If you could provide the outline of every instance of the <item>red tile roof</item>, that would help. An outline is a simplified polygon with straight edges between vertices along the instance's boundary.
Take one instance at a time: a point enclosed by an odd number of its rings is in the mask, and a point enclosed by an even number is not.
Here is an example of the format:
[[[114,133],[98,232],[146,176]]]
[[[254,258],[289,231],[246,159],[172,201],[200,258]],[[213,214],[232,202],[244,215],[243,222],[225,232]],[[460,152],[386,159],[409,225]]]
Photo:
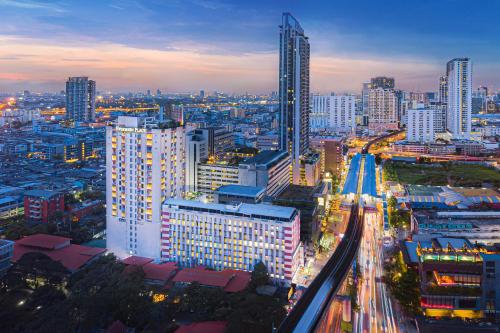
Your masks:
[[[151,258],[142,257],[138,256],[131,256],[121,261],[125,264],[128,265],[133,265],[142,266],[153,261],[153,259]]]
[[[157,280],[161,281],[166,282],[175,274],[178,268],[176,264],[172,262],[161,264],[149,263],[143,266],[142,267],[145,274],[145,278],[151,280]]]
[[[34,234],[36,235],[27,236],[17,241],[16,240],[16,244],[27,246],[40,248],[47,249],[55,249],[67,246],[70,242],[70,238],[58,236],[43,234]]]
[[[128,327],[121,322],[120,320],[116,320],[106,329],[106,333],[125,333],[128,331]]]
[[[251,278],[251,274],[250,272],[234,270],[223,270],[221,273],[227,274],[233,277],[231,279],[229,282],[223,289],[227,292],[237,292],[242,291],[247,288],[247,287],[250,282]]]
[[[245,289],[250,281],[251,276],[249,272],[234,270],[212,271],[202,267],[198,267],[194,268],[185,268],[179,272],[177,274],[171,281],[185,283],[197,282],[203,285],[223,288],[226,292],[237,292]]]
[[[205,322],[199,322],[181,326],[174,333],[222,333],[226,330],[227,322],[221,321],[207,321]]]
[[[223,288],[227,285],[232,276],[224,274],[220,272],[208,270],[199,267],[197,268],[185,268],[175,275],[173,282],[189,283],[193,282],[197,282],[203,285],[219,287]]]
[[[69,243],[69,238],[39,234],[27,236],[14,243],[14,251],[12,261],[17,262],[24,254],[32,252],[43,253],[50,257],[53,261],[58,261],[66,268],[70,271],[74,271],[80,268],[93,258],[105,252],[106,249],[78,245]]]

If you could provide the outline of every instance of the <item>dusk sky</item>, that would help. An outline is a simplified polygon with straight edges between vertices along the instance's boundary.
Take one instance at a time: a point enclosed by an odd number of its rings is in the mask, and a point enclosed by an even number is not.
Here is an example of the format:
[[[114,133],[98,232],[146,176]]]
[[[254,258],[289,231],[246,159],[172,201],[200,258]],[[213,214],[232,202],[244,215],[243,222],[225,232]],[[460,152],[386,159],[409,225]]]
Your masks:
[[[300,0],[276,1],[172,0],[68,1],[0,0],[0,92],[11,92],[27,89],[35,91],[58,91],[63,89],[66,77],[84,75],[96,80],[99,91],[139,91],[160,89],[164,92],[194,92],[199,90],[214,91],[264,93],[277,90],[279,27],[282,11],[291,12],[299,21],[309,37],[311,45],[311,92],[360,92],[362,83],[375,75],[395,76],[397,88],[419,91],[436,90],[439,76],[444,73],[446,61],[455,57],[471,57],[474,67],[473,86],[486,85],[495,90],[500,89],[500,1],[432,0],[403,1],[399,0],[369,1]]]

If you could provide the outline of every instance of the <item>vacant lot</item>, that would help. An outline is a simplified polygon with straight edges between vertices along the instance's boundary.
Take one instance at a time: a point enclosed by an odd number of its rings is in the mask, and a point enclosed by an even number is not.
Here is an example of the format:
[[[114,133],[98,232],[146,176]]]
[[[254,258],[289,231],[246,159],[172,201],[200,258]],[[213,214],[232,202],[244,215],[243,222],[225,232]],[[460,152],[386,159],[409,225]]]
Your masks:
[[[500,187],[500,172],[490,168],[478,165],[468,164],[407,164],[389,161],[384,166],[384,176],[386,180],[391,180],[406,184],[437,185],[463,186],[466,187],[480,187],[485,183],[491,184],[496,188]]]

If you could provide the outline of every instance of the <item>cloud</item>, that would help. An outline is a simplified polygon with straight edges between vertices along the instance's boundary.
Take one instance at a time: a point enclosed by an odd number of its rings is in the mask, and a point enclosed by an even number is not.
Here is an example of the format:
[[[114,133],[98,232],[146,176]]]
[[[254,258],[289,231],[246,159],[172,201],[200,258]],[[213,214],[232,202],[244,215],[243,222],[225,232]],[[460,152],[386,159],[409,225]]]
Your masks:
[[[264,93],[277,90],[278,82],[278,52],[249,52],[242,54],[223,54],[211,53],[211,46],[207,44],[196,44],[196,47],[190,47],[190,43],[180,44],[173,48],[163,50],[130,47],[122,44],[88,41],[55,44],[52,40],[0,36],[0,68],[5,69],[0,78],[0,91],[13,91],[25,89],[41,91],[58,91],[63,89],[65,80],[68,76],[81,75],[89,76],[97,81],[99,91],[142,91],[159,88],[163,91],[174,92],[193,92],[201,89],[234,92]],[[444,70],[444,63],[428,62],[414,58],[391,57],[355,56],[344,55],[335,57],[311,54],[311,92],[320,93],[360,92],[362,83],[377,75],[395,76],[397,88],[415,91],[436,91],[438,83],[438,79]],[[494,87],[498,80],[493,73],[498,73],[499,65],[493,63],[474,67],[474,82]]]
[[[0,0],[0,6],[6,6],[32,10],[45,10],[60,13],[68,12],[60,6],[56,4],[30,0]]]

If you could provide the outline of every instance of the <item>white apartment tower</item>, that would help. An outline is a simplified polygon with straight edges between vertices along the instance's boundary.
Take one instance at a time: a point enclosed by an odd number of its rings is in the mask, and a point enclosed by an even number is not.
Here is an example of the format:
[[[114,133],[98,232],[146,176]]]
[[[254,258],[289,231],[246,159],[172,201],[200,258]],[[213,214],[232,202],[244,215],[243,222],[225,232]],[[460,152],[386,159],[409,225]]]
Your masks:
[[[379,87],[370,89],[368,102],[369,106],[369,130],[377,133],[389,130],[398,130],[397,103],[395,92],[392,88],[385,88]]]
[[[463,138],[468,139],[470,136],[472,119],[471,121],[472,103],[472,64],[469,58],[456,58],[451,60],[447,64],[447,79],[448,85],[447,108],[447,128],[452,134],[454,138],[463,139]]]
[[[120,258],[135,255],[157,259],[161,258],[160,241],[161,217],[162,202],[168,198],[180,198],[183,194],[185,183],[185,127],[170,127],[165,123],[160,123],[152,118],[120,116],[114,126],[106,126],[106,199],[107,219],[106,223],[107,239],[107,248]]]
[[[434,142],[435,136],[434,123],[435,109],[423,109],[412,109],[408,110],[407,139],[410,142],[430,143]]]
[[[312,100],[312,111],[310,117],[310,126],[312,132],[329,131],[344,133],[351,133],[355,131],[356,124],[355,120],[355,96],[347,95],[330,95],[313,95]]]

